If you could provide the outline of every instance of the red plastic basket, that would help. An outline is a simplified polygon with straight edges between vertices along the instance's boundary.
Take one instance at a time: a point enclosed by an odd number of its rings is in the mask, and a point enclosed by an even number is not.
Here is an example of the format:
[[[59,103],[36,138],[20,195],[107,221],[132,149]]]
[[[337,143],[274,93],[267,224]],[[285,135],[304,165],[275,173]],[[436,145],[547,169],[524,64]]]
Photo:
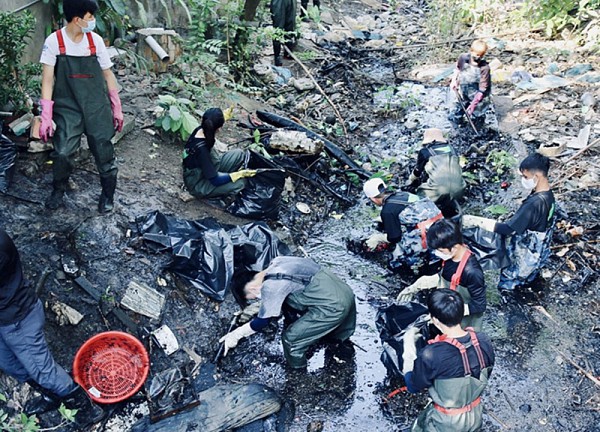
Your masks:
[[[139,340],[127,333],[114,331],[110,331],[95,335],[84,343],[77,352],[73,365],[74,380],[83,387],[95,402],[107,404],[120,402],[132,396],[140,389],[147,377],[150,365],[149,356],[144,346]]]

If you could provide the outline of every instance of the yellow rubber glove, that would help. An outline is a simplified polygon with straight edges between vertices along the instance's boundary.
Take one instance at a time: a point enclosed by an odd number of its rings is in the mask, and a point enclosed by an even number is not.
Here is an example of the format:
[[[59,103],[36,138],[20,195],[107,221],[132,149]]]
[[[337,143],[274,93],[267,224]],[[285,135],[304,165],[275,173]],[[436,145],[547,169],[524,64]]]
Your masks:
[[[232,180],[232,182],[236,182],[242,178],[251,177],[255,176],[257,174],[257,170],[244,169],[236,172],[230,173],[229,174]]]
[[[228,121],[233,118],[234,105],[233,107],[233,105],[227,109],[223,111],[224,119],[226,121]]]

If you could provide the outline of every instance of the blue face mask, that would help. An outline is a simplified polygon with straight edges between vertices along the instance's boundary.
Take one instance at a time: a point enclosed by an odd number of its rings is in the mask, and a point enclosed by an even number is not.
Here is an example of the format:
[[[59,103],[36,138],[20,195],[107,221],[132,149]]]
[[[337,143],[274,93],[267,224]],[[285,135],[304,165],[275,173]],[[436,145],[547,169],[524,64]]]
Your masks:
[[[89,21],[85,21],[87,22],[87,27],[81,27],[83,32],[83,33],[87,33],[91,32],[95,29],[96,25],[96,21],[97,20],[93,19]]]

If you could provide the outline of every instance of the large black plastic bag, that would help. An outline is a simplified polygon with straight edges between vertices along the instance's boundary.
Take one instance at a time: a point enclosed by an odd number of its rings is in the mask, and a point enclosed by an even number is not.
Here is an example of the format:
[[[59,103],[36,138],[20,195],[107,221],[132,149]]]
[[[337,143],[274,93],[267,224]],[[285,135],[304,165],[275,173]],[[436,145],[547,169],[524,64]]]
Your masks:
[[[395,304],[379,309],[376,318],[376,326],[379,331],[383,347],[383,351],[380,358],[387,370],[390,377],[402,377],[403,359],[402,361],[403,349],[403,340],[407,328],[415,326],[419,328],[423,337],[416,342],[417,350],[425,346],[426,342],[429,338],[428,313],[428,309],[419,303],[415,302],[409,302],[407,303]]]
[[[282,255],[290,255],[291,253],[288,246],[279,239],[270,229],[267,225],[261,222],[257,222],[240,226],[235,226],[227,231],[235,248],[235,261],[236,270],[243,267],[247,270],[256,271],[261,271],[267,268],[273,258]]]
[[[257,271],[264,270],[275,256],[290,254],[289,248],[263,223],[253,223],[240,226],[221,225],[216,220],[209,218],[193,221],[185,220],[163,214],[158,211],[153,211],[137,218],[137,228],[150,249],[161,252],[171,251],[171,259],[165,268],[173,272],[214,300],[222,301],[230,287],[235,271],[240,268]]]
[[[483,270],[502,269],[510,264],[506,251],[505,244],[505,240],[503,236],[497,233],[488,231],[478,227],[468,228],[462,230],[463,236],[465,242],[476,256]]]
[[[276,219],[278,215],[280,202],[286,175],[284,170],[273,170],[259,173],[253,177],[246,178],[246,186],[241,192],[237,194],[234,202],[228,207],[228,211],[235,215],[251,219]],[[259,169],[263,168],[274,169],[281,168],[272,162],[252,151],[248,151],[245,167],[249,169]]]
[[[16,145],[4,135],[0,135],[0,193],[6,193],[14,173],[16,156],[17,152]]]

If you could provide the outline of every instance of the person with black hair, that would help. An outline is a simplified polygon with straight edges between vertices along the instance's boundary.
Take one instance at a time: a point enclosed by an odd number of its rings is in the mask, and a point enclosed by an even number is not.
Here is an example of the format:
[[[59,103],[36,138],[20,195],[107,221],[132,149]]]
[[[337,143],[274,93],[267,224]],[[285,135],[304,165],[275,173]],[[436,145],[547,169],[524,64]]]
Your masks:
[[[505,224],[494,220],[470,215],[463,215],[463,228],[479,227],[485,230],[498,233],[503,236],[511,236],[510,240],[507,245],[507,254],[511,264],[502,269],[498,286],[502,290],[512,290],[517,287],[527,285],[534,281],[550,254],[550,245],[556,217],[555,212],[555,199],[550,187],[548,176],[550,162],[548,158],[538,153],[533,153],[525,158],[521,163],[519,168],[522,176],[521,181],[523,187],[531,192],[513,216]]]
[[[242,149],[231,150],[221,155],[214,147],[217,133],[224,124],[225,118],[223,111],[219,108],[210,108],[204,112],[200,126],[193,131],[186,143],[183,153],[183,173],[184,183],[188,191],[197,198],[212,198],[235,194],[241,191],[245,186],[244,178],[251,177],[256,174],[256,170],[241,169],[245,162],[246,154]]]
[[[476,257],[463,243],[463,237],[458,224],[446,219],[442,219],[434,223],[427,232],[427,245],[443,262],[439,275],[423,276],[413,284],[402,291],[397,298],[398,301],[410,301],[414,294],[420,290],[430,288],[448,288],[459,293],[464,301],[464,316],[462,322],[462,328],[471,327],[477,331],[481,330],[484,312],[487,304],[486,297],[486,289],[483,271]]]
[[[405,190],[414,191],[419,195],[423,195],[435,202],[438,206],[443,203],[461,198],[466,185],[463,178],[459,158],[454,148],[444,136],[442,130],[434,128],[425,129],[421,148],[418,153],[416,164],[408,179]]]
[[[113,65],[101,36],[93,32],[96,23],[94,16],[98,8],[96,0],[64,0],[62,4],[67,25],[46,38],[40,60],[43,65],[40,106],[41,110],[40,138],[45,141],[53,136],[54,150],[51,155],[53,163],[53,190],[46,203],[47,208],[54,210],[63,205],[64,194],[68,188],[68,180],[74,168],[73,158],[81,143],[81,135],[85,133],[98,170],[102,189],[98,204],[98,212],[105,213],[113,210],[117,176],[114,147],[111,141],[116,131],[121,131],[124,119],[115,76],[111,69]]]
[[[25,278],[19,253],[13,241],[4,230],[0,228],[0,369],[17,379],[21,383],[26,382],[42,396],[27,401],[24,410],[29,415],[35,415],[56,409],[63,403],[70,409],[79,409],[74,420],[81,427],[100,421],[104,416],[104,411],[92,402],[83,388],[77,384],[55,360],[49,350],[44,334],[44,306],[37,296],[33,285]]]
[[[481,429],[483,408],[481,404],[481,395],[487,386],[495,361],[494,350],[488,337],[470,328],[462,329],[461,324],[464,314],[464,303],[462,297],[455,291],[446,288],[433,291],[429,297],[428,304],[432,324],[440,330],[442,334],[429,342],[426,346],[417,352],[415,343],[422,335],[417,327],[408,328],[403,343],[403,373],[409,393],[417,393],[427,387],[431,401],[419,415],[412,427],[412,431],[475,431]]]
[[[443,217],[438,207],[428,198],[402,191],[396,193],[388,192],[384,181],[380,178],[373,178],[366,181],[363,186],[363,191],[365,195],[373,204],[382,207],[380,215],[384,233],[376,232],[365,241],[365,245],[371,250],[377,250],[378,245],[382,243],[390,243],[393,248],[391,266],[398,267],[403,264],[419,267],[427,254],[426,231],[433,222]]]
[[[238,280],[234,287],[243,290],[242,297],[248,300],[260,299],[260,307],[257,317],[222,337],[219,342],[224,343],[224,355],[238,344],[240,340],[264,329],[272,319],[284,314],[284,330],[282,336],[282,343],[286,360],[291,369],[304,369],[307,364],[306,352],[310,346],[325,338],[330,341],[342,344],[347,341],[354,332],[356,321],[356,308],[354,294],[348,285],[331,272],[310,259],[290,256],[279,256],[272,260],[267,269],[255,274],[247,273],[251,280]]]

